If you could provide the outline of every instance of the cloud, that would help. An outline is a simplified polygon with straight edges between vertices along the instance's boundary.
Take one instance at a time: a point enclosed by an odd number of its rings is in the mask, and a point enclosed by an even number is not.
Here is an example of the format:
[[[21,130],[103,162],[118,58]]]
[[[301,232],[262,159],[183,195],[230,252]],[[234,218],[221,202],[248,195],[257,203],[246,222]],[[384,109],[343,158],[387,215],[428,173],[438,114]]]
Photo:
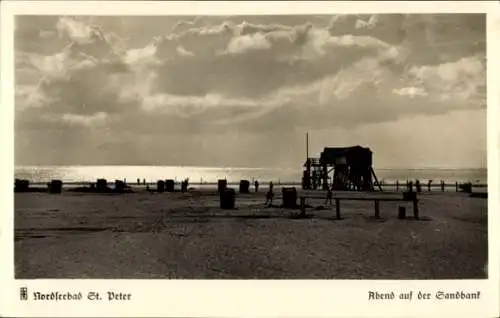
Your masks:
[[[18,85],[16,88],[15,97],[16,105],[18,110],[23,110],[27,107],[33,107],[35,108],[45,106],[48,102],[47,97],[43,95],[43,93],[38,86],[26,85]]]
[[[56,32],[52,31],[40,30],[39,33],[40,38],[45,39],[54,37],[56,34]]]
[[[413,87],[406,87],[398,89],[394,89],[393,92],[395,94],[403,96],[408,96],[411,98],[418,96],[427,96],[428,94],[423,87],[415,87],[411,86]]]
[[[172,32],[175,33],[179,33],[183,32],[188,31],[194,28],[201,28],[206,27],[209,25],[207,21],[204,18],[200,17],[196,17],[191,20],[181,20],[176,23],[175,24],[172,28]]]
[[[234,108],[238,107],[243,108],[258,108],[256,107],[266,106],[258,103],[258,101],[249,99],[240,99],[226,98],[223,96],[215,94],[211,94],[203,96],[180,96],[165,94],[159,94],[157,95],[149,96],[143,100],[142,106],[144,110],[150,112],[171,113],[175,113],[181,116],[189,116],[196,113],[200,113],[211,110],[214,108],[221,108],[230,107]]]
[[[89,116],[78,115],[72,114],[65,114],[61,116],[61,118],[64,122],[68,122],[69,124],[80,125],[92,128],[93,127],[98,126],[104,124],[108,116],[105,112],[99,112]]]
[[[59,53],[49,56],[43,56],[36,54],[28,54],[27,57],[34,70],[35,70],[45,78],[51,79],[64,78],[79,70],[87,68],[91,68],[95,66],[97,62],[94,58],[83,53],[82,53],[76,58],[71,57],[71,52],[69,46]]]
[[[232,39],[228,45],[227,52],[232,53],[238,54],[239,53],[243,53],[249,50],[263,50],[271,48],[271,44],[263,34],[259,33],[249,34],[237,37]]]
[[[67,142],[87,130],[92,130],[101,143],[109,139],[109,145],[130,151],[140,148],[138,140],[142,138],[159,138],[163,135],[176,136],[213,136],[228,133],[245,135],[254,146],[266,132],[285,138],[287,132],[309,129],[355,128],[365,125],[395,122],[419,115],[429,116],[467,109],[477,109],[484,106],[486,90],[485,44],[484,17],[476,15],[341,15],[319,19],[312,17],[219,17],[160,19],[154,36],[149,28],[148,38],[138,39],[140,33],[134,33],[132,40],[117,35],[124,22],[102,23],[115,18],[53,17],[20,20],[16,34],[16,129],[24,131],[34,139],[63,130]],[[96,144],[95,139],[89,137],[85,142]],[[464,36],[457,40],[457,32]]]
[[[428,91],[433,91],[439,99],[443,96],[452,96],[457,99],[462,99],[469,100],[475,98],[479,100],[485,99],[486,67],[484,57],[476,55],[475,56],[465,57],[456,61],[444,63],[436,65],[416,66],[411,67],[408,72],[409,77],[415,82],[421,83]]]
[[[363,57],[387,51],[391,46],[372,37],[347,35],[340,37],[331,36],[327,31],[315,28],[307,23],[292,27],[275,25],[265,28],[259,25],[249,25],[248,23],[234,24],[226,22],[219,25],[194,29],[159,39],[157,46],[157,57],[162,63],[154,70],[158,75],[157,93],[168,93],[178,95],[205,95],[215,91],[230,96],[240,96],[248,98],[257,96],[261,97],[283,87],[310,82],[335,73],[343,66],[347,66]],[[178,59],[176,50],[181,42],[196,58],[185,60]],[[249,32],[254,29],[256,33]],[[242,35],[241,30],[246,30]]]
[[[157,45],[151,44],[143,48],[135,49],[131,49],[125,52],[123,59],[124,63],[131,65],[149,65],[153,66],[160,63],[156,57],[157,49]]]
[[[63,17],[58,20],[56,25],[56,29],[58,32],[60,37],[64,36],[68,36],[71,41],[81,44],[88,44],[92,43],[95,38],[100,36],[100,35],[97,29],[88,24],[69,17]]]
[[[176,49],[177,53],[181,56],[186,56],[190,57],[194,56],[194,53],[187,50],[181,45],[178,45]]]

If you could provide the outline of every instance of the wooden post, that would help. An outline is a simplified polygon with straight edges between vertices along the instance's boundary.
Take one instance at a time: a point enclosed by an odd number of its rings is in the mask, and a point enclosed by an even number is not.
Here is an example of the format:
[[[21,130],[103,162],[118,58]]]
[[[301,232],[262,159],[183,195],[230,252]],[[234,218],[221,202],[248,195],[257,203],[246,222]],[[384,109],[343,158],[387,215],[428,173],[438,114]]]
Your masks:
[[[379,219],[380,217],[379,201],[380,200],[374,200],[375,210],[375,218]]]
[[[414,218],[417,220],[419,220],[419,212],[418,203],[418,199],[414,199],[413,202],[413,208]]]
[[[340,208],[340,199],[336,198],[335,200],[336,210],[336,219],[339,220],[341,219]]]

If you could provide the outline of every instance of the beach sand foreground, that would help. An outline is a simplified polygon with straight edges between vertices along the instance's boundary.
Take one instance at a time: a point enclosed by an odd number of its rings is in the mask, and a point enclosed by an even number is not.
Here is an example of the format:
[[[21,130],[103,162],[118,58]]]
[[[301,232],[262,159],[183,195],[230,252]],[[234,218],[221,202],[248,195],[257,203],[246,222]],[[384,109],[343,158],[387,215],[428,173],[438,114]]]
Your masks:
[[[487,278],[487,200],[469,197],[462,193],[424,193],[420,195],[420,221],[409,218],[400,221],[397,216],[398,205],[407,206],[407,214],[411,217],[411,203],[395,202],[384,202],[380,204],[382,219],[373,219],[373,203],[366,201],[342,201],[342,220],[335,220],[335,206],[326,206],[325,210],[308,209],[308,219],[295,219],[290,216],[293,211],[279,208],[265,208],[265,193],[237,194],[235,210],[220,210],[218,194],[211,190],[199,190],[186,193],[149,193],[145,191],[129,194],[86,194],[66,192],[56,195],[41,193],[15,193],[15,276],[19,279],[44,278],[132,278],[247,279],[251,278],[268,279],[285,278],[322,279],[424,279]],[[308,204],[315,206],[324,205],[323,192],[316,192],[317,199],[308,199]]]

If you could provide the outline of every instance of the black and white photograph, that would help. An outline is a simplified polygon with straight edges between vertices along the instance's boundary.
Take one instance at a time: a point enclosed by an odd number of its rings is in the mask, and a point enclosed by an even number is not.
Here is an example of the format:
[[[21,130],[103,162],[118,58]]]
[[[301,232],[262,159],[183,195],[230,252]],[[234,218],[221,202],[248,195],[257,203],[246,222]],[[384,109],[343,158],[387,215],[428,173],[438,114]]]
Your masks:
[[[14,266],[16,279],[331,279],[372,280],[488,279],[488,195],[486,127],[486,13],[438,13],[278,15],[242,15],[159,15],[155,16],[15,15],[14,46],[15,67],[14,144]]]
[[[31,317],[111,316],[150,317],[427,317],[497,317],[500,313],[499,267],[500,151],[500,89],[500,5],[490,1],[435,2],[399,1],[8,1],[1,2],[0,123],[2,163],[0,167],[0,244],[2,252],[0,315]]]

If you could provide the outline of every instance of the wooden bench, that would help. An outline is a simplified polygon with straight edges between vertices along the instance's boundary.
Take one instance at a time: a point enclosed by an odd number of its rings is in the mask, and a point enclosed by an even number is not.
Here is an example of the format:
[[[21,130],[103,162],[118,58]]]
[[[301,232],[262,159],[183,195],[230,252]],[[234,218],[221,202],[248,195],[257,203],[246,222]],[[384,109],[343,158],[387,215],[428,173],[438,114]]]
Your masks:
[[[413,202],[413,210],[414,218],[418,220],[419,218],[418,199],[415,198],[410,200],[402,198],[374,197],[371,198],[367,197],[334,197],[336,209],[336,218],[341,220],[340,205],[340,200],[355,201],[373,201],[375,210],[375,218],[380,218],[380,201],[387,202]]]

